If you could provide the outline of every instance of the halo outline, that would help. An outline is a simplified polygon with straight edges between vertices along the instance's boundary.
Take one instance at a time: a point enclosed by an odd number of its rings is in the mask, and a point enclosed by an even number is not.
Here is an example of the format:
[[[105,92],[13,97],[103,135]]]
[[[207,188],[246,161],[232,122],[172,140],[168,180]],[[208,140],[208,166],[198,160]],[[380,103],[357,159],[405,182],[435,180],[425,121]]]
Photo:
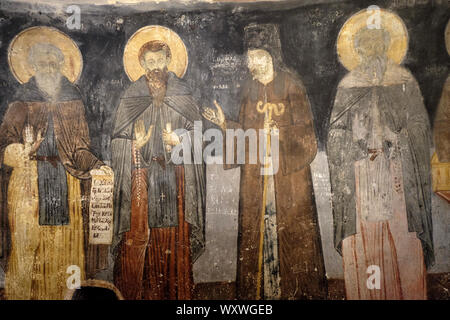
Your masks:
[[[18,82],[22,84],[28,82],[30,78],[34,76],[34,72],[28,62],[28,57],[29,51],[34,44],[39,43],[49,43],[59,48],[64,56],[64,65],[61,72],[70,82],[75,83],[79,80],[83,69],[83,57],[78,46],[72,38],[63,32],[56,28],[47,26],[35,26],[23,30],[14,36],[8,47],[8,64],[11,72]],[[28,39],[22,37],[27,37],[32,40],[26,47],[24,51],[22,46],[17,49],[17,45],[24,45],[19,41],[24,41]],[[61,46],[61,40],[66,42],[66,46]],[[38,41],[43,39],[47,42]],[[39,31],[37,35],[35,31]],[[78,64],[74,63],[78,60]]]
[[[158,40],[167,44],[171,51],[171,60],[168,67],[169,71],[174,72],[178,77],[182,78],[186,73],[189,61],[188,52],[184,42],[178,34],[171,29],[164,26],[156,25],[149,25],[139,29],[130,37],[125,46],[123,56],[123,62],[124,70],[130,80],[135,81],[139,79],[145,72],[139,61],[138,54],[140,49],[144,44],[154,40]]]

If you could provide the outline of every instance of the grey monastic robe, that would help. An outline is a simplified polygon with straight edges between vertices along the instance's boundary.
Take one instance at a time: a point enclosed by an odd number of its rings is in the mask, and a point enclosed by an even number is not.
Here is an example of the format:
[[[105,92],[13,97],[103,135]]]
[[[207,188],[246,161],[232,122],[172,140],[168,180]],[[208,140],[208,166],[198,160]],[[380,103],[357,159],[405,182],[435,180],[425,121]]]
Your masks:
[[[145,76],[132,83],[122,97],[116,115],[112,137],[112,165],[115,175],[114,200],[114,226],[115,234],[114,245],[118,244],[123,233],[130,230],[131,198],[132,147],[135,120],[143,120],[147,131],[154,124],[153,133],[151,139],[141,150],[143,167],[148,168],[149,201],[148,218],[149,227],[172,227],[178,225],[177,216],[177,204],[176,183],[174,167],[170,160],[170,154],[163,148],[161,132],[165,127],[166,123],[171,122],[173,130],[181,128],[189,132],[192,160],[195,152],[201,152],[198,147],[194,149],[193,138],[194,121],[202,121],[199,108],[192,96],[186,83],[170,71],[168,79],[166,94],[162,106],[154,107]],[[195,164],[184,164],[185,176],[185,218],[191,227],[190,241],[193,262],[198,257],[204,248],[204,227],[205,181],[203,164]],[[152,156],[162,156],[166,159],[165,171],[157,162],[151,160]],[[159,200],[160,194],[164,194],[165,198],[163,205]]]
[[[428,268],[434,263],[434,253],[432,235],[431,200],[431,180],[430,157],[431,136],[428,116],[423,103],[423,99],[417,82],[407,70],[393,63],[389,63],[383,82],[378,85],[371,84],[371,79],[358,68],[348,74],[339,84],[334,105],[332,112],[327,147],[331,178],[334,224],[334,243],[337,250],[341,253],[342,240],[349,236],[356,234],[355,178],[354,169],[355,162],[368,156],[367,140],[362,139],[357,141],[353,139],[352,123],[354,114],[369,104],[373,94],[377,97],[381,124],[388,127],[397,137],[399,148],[399,156],[402,164],[403,182],[407,213],[408,228],[409,232],[415,232],[422,243],[425,262]],[[393,155],[392,142],[384,140],[382,156]]]

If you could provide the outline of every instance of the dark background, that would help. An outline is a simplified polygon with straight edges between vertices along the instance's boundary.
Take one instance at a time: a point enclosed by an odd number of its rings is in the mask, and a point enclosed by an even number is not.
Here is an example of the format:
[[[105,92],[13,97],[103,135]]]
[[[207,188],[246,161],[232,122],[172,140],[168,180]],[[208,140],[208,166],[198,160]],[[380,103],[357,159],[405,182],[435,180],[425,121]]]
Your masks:
[[[166,26],[178,33],[185,43],[189,54],[189,65],[185,77],[191,85],[202,106],[210,106],[215,98],[224,107],[227,117],[236,119],[239,108],[239,86],[247,74],[243,52],[243,29],[250,22],[279,24],[284,63],[300,76],[306,87],[312,106],[320,149],[324,148],[331,109],[338,82],[347,72],[337,59],[336,41],[339,30],[348,18],[358,11],[374,5],[394,11],[404,20],[409,33],[409,48],[404,64],[413,74],[419,82],[429,114],[433,118],[449,68],[449,57],[445,48],[444,31],[450,15],[447,0],[338,1],[324,1],[320,4],[308,4],[304,1],[288,1],[288,5],[279,3],[248,4],[242,5],[229,3],[225,4],[184,6],[165,4],[163,9],[144,10],[138,6],[98,6],[80,5],[82,29],[70,31],[65,24],[70,14],[47,5],[38,5],[15,3],[1,0],[0,9],[0,119],[4,114],[7,99],[12,95],[18,83],[10,72],[7,60],[7,51],[9,43],[16,34],[29,27],[42,25],[55,27],[67,34],[77,43],[83,56],[84,66],[78,85],[83,95],[94,151],[101,159],[109,160],[109,136],[115,111],[121,94],[129,83],[122,64],[123,49],[130,36],[141,27],[154,24]]]

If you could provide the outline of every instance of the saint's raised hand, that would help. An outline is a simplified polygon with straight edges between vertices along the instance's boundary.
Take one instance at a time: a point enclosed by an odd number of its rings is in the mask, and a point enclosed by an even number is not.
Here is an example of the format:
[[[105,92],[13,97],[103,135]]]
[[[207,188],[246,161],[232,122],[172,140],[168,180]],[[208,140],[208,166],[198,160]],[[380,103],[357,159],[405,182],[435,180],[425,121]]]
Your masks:
[[[204,118],[213,123],[217,125],[223,129],[225,129],[225,116],[221,107],[217,102],[218,101],[214,100],[214,104],[217,110],[218,111],[216,111],[209,107],[205,108],[202,114]]]
[[[31,147],[29,154],[29,156],[33,156],[37,151],[39,148],[41,144],[45,139],[46,138],[42,136],[42,130],[39,130],[37,134],[36,140],[34,142]]]
[[[135,145],[137,149],[141,148],[148,142],[151,137],[153,130],[154,125],[150,125],[148,132],[146,132],[145,126],[143,121],[141,120],[137,120],[134,127],[135,139]]]

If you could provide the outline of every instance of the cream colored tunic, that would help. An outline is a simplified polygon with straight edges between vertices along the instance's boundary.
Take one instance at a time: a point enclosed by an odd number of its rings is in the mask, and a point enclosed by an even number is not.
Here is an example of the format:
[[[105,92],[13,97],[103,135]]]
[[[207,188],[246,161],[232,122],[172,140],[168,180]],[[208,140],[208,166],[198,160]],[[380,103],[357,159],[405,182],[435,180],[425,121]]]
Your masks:
[[[79,180],[67,173],[70,224],[62,226],[39,226],[39,201],[38,196],[37,165],[36,161],[23,160],[26,147],[21,144],[10,144],[5,151],[4,163],[13,168],[8,188],[8,207],[12,246],[7,269],[5,283],[5,294],[7,299],[14,300],[30,300],[39,299],[52,300],[63,299],[67,288],[67,280],[71,275],[66,273],[68,266],[75,265],[80,268],[80,280],[84,280],[83,224],[81,206],[81,193]]]

